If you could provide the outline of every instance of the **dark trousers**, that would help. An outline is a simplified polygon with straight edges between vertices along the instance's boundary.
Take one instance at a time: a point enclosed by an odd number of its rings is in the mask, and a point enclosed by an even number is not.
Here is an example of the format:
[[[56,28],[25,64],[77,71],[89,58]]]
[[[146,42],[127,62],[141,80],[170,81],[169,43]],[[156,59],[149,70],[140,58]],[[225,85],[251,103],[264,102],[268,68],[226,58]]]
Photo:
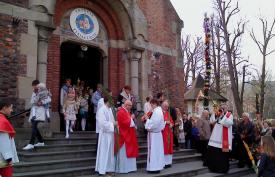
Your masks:
[[[173,132],[173,140],[175,147],[179,147],[178,139],[176,134],[175,133],[175,129]]]
[[[95,131],[96,129],[96,113],[93,113],[92,116],[92,123],[91,121],[92,125],[92,130]]]
[[[185,148],[187,149],[191,149],[191,140],[189,139],[185,139]]]
[[[247,152],[245,147],[243,143],[243,141],[239,135],[237,135],[234,137],[237,142],[236,142],[237,144],[236,151],[239,162],[238,163],[238,167],[245,167],[243,166],[248,165],[248,167],[251,167],[252,166],[252,162],[250,160]]]
[[[64,114],[63,113],[59,113],[60,117],[60,131],[65,131],[65,123]]]
[[[37,137],[38,142],[40,143],[44,142],[43,138],[40,133],[38,128],[38,124],[41,122],[37,121],[32,120],[32,131],[31,138],[29,144],[34,144]]]
[[[206,156],[207,152],[208,142],[210,140],[200,140],[199,145],[199,150],[202,155],[202,159],[204,163],[205,166],[206,164]]]

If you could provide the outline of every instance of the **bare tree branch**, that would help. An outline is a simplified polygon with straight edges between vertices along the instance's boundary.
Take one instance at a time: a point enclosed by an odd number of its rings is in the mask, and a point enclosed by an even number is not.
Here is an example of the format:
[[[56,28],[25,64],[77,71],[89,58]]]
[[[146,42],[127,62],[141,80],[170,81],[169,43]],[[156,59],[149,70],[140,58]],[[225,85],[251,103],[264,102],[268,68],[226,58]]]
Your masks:
[[[268,49],[268,45],[270,41],[275,35],[273,32],[273,30],[275,23],[275,19],[274,17],[271,25],[269,30],[268,27],[268,23],[266,19],[260,18],[259,19],[262,25],[263,41],[263,42],[258,41],[252,28],[252,32],[250,34],[251,37],[258,47],[261,53],[263,58],[262,71],[262,72],[259,77],[260,83],[260,112],[262,116],[263,114],[264,105],[265,99],[266,79],[266,56],[270,55],[271,53],[275,52],[275,49],[271,50],[272,51],[267,51]]]

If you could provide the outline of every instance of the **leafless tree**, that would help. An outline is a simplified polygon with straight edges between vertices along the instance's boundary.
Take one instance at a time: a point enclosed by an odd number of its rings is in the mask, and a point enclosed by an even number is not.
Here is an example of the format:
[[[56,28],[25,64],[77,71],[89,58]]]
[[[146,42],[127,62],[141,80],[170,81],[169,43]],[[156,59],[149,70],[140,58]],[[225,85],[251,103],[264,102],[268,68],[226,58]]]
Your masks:
[[[244,33],[245,26],[246,22],[241,21],[237,23],[237,27],[232,31],[230,31],[229,26],[232,17],[240,12],[239,5],[238,7],[238,2],[234,5],[232,7],[232,0],[226,1],[226,2],[222,0],[215,0],[215,6],[217,13],[219,21],[220,26],[219,27],[222,33],[221,37],[224,42],[225,46],[224,52],[225,52],[226,57],[228,65],[228,71],[231,87],[232,92],[235,106],[238,115],[241,116],[242,112],[243,112],[243,108],[241,104],[241,100],[239,92],[238,75],[237,68],[237,64],[241,61],[237,61],[239,54],[240,56],[239,45],[241,37]]]
[[[252,65],[250,64],[246,64],[242,65],[242,74],[241,72],[242,79],[242,83],[241,87],[240,94],[241,105],[243,106],[244,99],[245,85],[250,83],[251,78],[252,74],[251,69]],[[245,61],[244,59],[243,61]]]
[[[268,49],[268,45],[271,39],[275,37],[274,27],[275,23],[275,17],[269,29],[268,25],[268,21],[266,19],[260,18],[258,19],[262,22],[263,41],[258,40],[256,37],[253,28],[250,34],[250,35],[253,40],[257,45],[261,53],[263,58],[261,59],[263,60],[261,77],[260,78],[260,114],[263,115],[265,98],[266,79],[266,57],[272,53],[275,52],[275,49],[270,50]]]
[[[183,62],[184,78],[185,88],[188,88],[190,82],[190,78],[193,82],[194,81],[197,75],[203,72],[203,43],[201,39],[202,38],[196,38],[192,43],[190,35],[187,35],[182,41],[182,48]]]

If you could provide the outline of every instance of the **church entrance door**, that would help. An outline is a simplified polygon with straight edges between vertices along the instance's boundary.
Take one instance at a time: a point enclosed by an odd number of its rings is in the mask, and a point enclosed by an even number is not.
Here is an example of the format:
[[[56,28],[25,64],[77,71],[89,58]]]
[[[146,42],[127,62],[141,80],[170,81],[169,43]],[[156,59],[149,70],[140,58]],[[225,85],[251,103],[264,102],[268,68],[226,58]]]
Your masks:
[[[61,83],[64,84],[65,79],[70,78],[73,86],[78,87],[79,81],[83,81],[85,84],[85,89],[91,89],[96,90],[96,85],[103,82],[103,64],[102,55],[101,51],[97,48],[72,42],[63,42],[61,45],[61,71],[60,75]],[[89,103],[89,115],[87,121],[86,130],[95,130],[95,118],[93,112],[93,105]],[[78,119],[75,129],[80,130],[81,128],[80,123],[81,121],[79,115],[77,115]],[[64,131],[64,123],[63,116],[61,116],[60,125],[61,125],[60,129]],[[62,86],[60,84],[60,89]]]

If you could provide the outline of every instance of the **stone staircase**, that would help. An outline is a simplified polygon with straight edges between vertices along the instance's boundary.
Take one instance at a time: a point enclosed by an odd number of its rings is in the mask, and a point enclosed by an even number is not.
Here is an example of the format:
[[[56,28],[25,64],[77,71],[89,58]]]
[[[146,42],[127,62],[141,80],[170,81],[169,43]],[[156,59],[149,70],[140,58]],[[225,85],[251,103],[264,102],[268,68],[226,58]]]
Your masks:
[[[37,148],[31,151],[22,151],[21,147],[28,143],[28,140],[24,139],[22,134],[20,139],[17,140],[18,153],[20,162],[14,166],[14,177],[88,177],[99,176],[94,172],[96,157],[96,134],[93,132],[74,132],[69,139],[65,139],[65,133],[53,133],[51,137],[45,139],[46,146]],[[127,176],[131,177],[150,176],[161,176],[165,177],[180,176],[236,176],[251,174],[251,170],[244,168],[239,170],[234,162],[231,166],[231,169],[227,175],[209,173],[208,169],[202,166],[200,159],[200,154],[197,154],[195,150],[190,149],[176,150],[173,157],[173,164],[172,168],[166,169],[159,174],[154,175],[146,173],[145,169],[146,165],[147,149],[146,136],[139,136],[138,139],[139,143],[140,155],[137,160],[138,172],[124,175],[116,174],[116,176]]]

